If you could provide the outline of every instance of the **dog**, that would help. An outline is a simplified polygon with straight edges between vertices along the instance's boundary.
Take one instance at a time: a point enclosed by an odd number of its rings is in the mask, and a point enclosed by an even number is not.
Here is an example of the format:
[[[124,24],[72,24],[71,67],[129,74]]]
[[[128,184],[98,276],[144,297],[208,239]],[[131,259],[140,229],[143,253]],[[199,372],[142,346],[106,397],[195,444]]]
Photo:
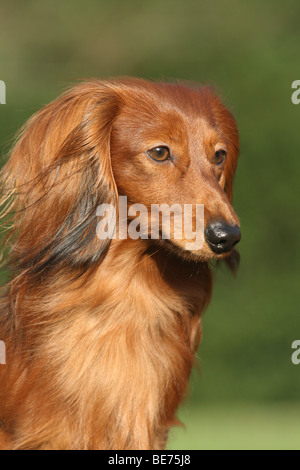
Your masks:
[[[8,228],[4,248],[11,276],[2,293],[0,315],[0,339],[6,346],[6,364],[0,365],[0,448],[18,450],[106,449],[111,450],[164,449],[170,427],[177,424],[176,411],[186,392],[189,378],[201,337],[201,317],[211,298],[212,288],[211,264],[216,260],[226,262],[233,271],[237,267],[238,255],[235,247],[241,237],[239,220],[232,206],[232,188],[239,152],[238,128],[232,114],[221,102],[211,87],[194,84],[157,82],[131,78],[108,80],[92,80],[76,85],[34,115],[23,128],[2,171],[2,221]],[[96,215],[98,207],[117,207],[120,197],[126,198],[128,209],[126,227],[134,221],[129,207],[137,203],[150,210],[152,205],[192,205],[192,234],[196,226],[195,206],[204,207],[202,245],[191,249],[191,237],[176,238],[174,227],[170,229],[170,237],[164,236],[164,226],[161,220],[155,238],[144,232],[140,237],[104,236],[99,236],[99,219]]]

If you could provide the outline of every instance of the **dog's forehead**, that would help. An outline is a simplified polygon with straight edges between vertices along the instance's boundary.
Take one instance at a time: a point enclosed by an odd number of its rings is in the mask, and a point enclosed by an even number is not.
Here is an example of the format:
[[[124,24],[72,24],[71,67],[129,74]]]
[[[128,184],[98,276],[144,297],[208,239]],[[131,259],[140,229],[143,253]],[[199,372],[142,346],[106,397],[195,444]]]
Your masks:
[[[181,86],[163,85],[157,86],[134,89],[124,95],[123,105],[114,122],[112,135],[114,144],[118,146],[126,146],[129,152],[141,151],[148,146],[149,148],[155,144],[160,143],[176,146],[186,149],[194,147],[199,150],[199,146],[204,139],[209,143],[219,141],[222,133],[216,122],[213,110],[213,101],[217,98],[208,90],[198,89],[194,90]]]
[[[195,89],[184,86],[160,83],[153,83],[151,87],[144,87],[134,88],[128,91],[123,98],[123,105],[119,115],[120,120],[124,122],[131,123],[133,128],[137,129],[142,128],[146,131],[155,130],[157,127],[161,132],[164,128],[168,133],[177,133],[179,127],[186,131],[199,128],[204,130],[217,128],[214,113],[214,105],[219,102],[210,89],[197,87]]]
[[[126,106],[148,112],[158,111],[162,112],[179,111],[184,114],[195,118],[200,116],[208,120],[212,119],[214,105],[218,100],[210,87],[189,87],[184,85],[164,83],[152,83],[151,86],[143,86],[129,90],[125,97]]]

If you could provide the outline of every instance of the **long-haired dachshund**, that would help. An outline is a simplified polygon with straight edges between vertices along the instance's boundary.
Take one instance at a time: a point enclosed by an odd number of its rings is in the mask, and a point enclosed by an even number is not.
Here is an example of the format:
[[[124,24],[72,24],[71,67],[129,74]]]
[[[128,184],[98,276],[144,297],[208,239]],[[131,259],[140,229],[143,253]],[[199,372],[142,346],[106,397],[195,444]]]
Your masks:
[[[209,88],[186,84],[156,83],[129,78],[109,81],[89,81],[73,88],[35,114],[24,127],[2,172],[2,217],[9,230],[5,242],[11,275],[2,297],[0,315],[0,340],[5,343],[6,355],[0,366],[0,449],[162,449],[166,444],[169,428],[176,423],[175,412],[185,394],[196,350],[201,338],[201,315],[212,296],[211,260],[225,260],[233,270],[237,257],[234,247],[240,238],[239,221],[231,205],[233,180],[239,151],[238,132],[234,118]],[[107,204],[117,208],[120,196],[127,196],[127,205],[142,204],[150,211],[152,205],[204,205],[203,246],[191,250],[191,239],[174,237],[174,228],[169,238],[163,236],[163,226],[159,226],[159,236],[126,237],[122,236],[100,237],[96,230],[99,225],[98,207]],[[128,210],[127,225],[133,220]],[[195,212],[191,224],[195,227]]]

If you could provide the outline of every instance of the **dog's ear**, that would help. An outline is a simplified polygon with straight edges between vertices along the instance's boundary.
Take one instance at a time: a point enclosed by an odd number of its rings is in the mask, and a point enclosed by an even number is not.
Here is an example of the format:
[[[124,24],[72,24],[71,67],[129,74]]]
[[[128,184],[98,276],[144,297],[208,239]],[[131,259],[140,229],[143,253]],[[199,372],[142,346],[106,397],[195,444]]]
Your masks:
[[[97,220],[96,215],[97,206],[104,203],[116,205],[117,192],[110,161],[110,138],[112,125],[120,104],[120,99],[115,87],[106,82],[92,81],[75,87],[47,106],[30,119],[24,128],[14,148],[10,159],[2,171],[3,202],[9,202],[3,214],[12,213],[12,242],[11,258],[15,268],[40,274],[55,268],[68,267],[84,270],[101,259],[109,246],[110,240],[98,240],[96,233]]]
[[[209,104],[209,107],[212,111],[212,117],[217,127],[220,131],[222,140],[224,139],[226,143],[228,156],[224,170],[224,190],[230,202],[232,202],[233,188],[233,182],[237,164],[239,152],[239,136],[237,124],[232,114],[222,103],[215,93],[212,87],[208,86],[202,89],[202,93]]]
[[[239,136],[236,121],[228,109],[224,108],[220,111],[222,116],[220,121],[222,132],[226,138],[228,149],[228,158],[224,169],[225,183],[224,190],[230,202],[232,203],[233,197],[233,185],[239,152]],[[237,249],[234,249],[229,256],[224,259],[225,263],[232,273],[236,275],[240,261],[240,255]]]
[[[237,129],[235,125],[235,121],[230,119],[228,126],[229,135],[228,140],[228,161],[226,164],[224,171],[225,181],[224,190],[230,202],[232,203],[233,197],[233,184],[237,163],[239,151],[239,142]]]
[[[233,197],[233,185],[235,172],[236,170],[239,153],[239,136],[237,124],[231,112],[226,108],[215,94],[211,87],[205,87],[205,91],[207,94],[212,111],[214,119],[217,125],[218,129],[220,129],[222,136],[225,140],[227,145],[227,151],[228,155],[226,160],[226,164],[224,170],[224,190],[231,204],[232,203]],[[240,260],[240,255],[236,248],[223,260],[232,273],[235,274],[238,268]]]

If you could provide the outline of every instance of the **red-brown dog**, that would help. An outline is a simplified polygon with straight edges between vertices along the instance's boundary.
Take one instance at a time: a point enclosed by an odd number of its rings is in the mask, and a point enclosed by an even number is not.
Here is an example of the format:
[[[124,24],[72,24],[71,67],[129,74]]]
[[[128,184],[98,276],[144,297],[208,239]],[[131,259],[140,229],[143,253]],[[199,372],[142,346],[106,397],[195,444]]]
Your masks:
[[[214,259],[225,259],[232,268],[235,257],[234,245],[240,240],[239,222],[231,205],[233,179],[238,157],[238,132],[235,120],[209,88],[179,84],[155,83],[134,79],[107,81],[90,81],[75,87],[32,117],[23,130],[2,173],[4,219],[11,218],[9,259],[12,275],[2,298],[0,318],[0,339],[6,345],[6,364],[0,365],[0,449],[160,449],[165,446],[169,429],[176,421],[175,412],[185,393],[195,354],[201,335],[200,316],[210,299],[212,284],[209,262]],[[161,232],[158,241],[150,237],[101,239],[97,235],[97,208],[103,204],[117,205],[119,196],[127,196],[128,205],[139,203],[150,209],[152,204],[204,204],[204,239],[202,248],[189,250],[185,237],[177,240],[172,229],[170,239],[164,239]]]

